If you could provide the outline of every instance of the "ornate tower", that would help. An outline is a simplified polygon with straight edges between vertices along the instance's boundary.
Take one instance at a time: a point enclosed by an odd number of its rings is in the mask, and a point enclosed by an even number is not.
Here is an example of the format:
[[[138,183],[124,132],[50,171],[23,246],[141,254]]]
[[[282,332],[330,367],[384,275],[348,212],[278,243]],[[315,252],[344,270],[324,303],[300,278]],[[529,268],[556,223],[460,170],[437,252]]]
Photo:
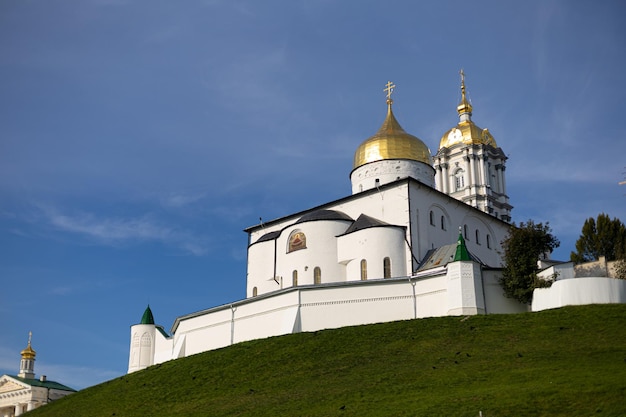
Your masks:
[[[434,173],[429,149],[420,139],[405,132],[396,119],[392,111],[393,102],[391,95],[395,87],[392,82],[388,82],[386,88],[388,109],[386,118],[378,132],[360,144],[355,153],[353,169],[350,175],[352,186],[352,194],[354,194],[407,177],[412,177],[434,188]]]
[[[436,172],[436,187],[440,191],[507,222],[511,221],[511,206],[506,192],[505,165],[507,158],[488,129],[481,129],[471,120],[472,112],[472,107],[466,95],[465,78],[464,73],[461,69],[461,100],[457,108],[459,116],[459,123],[442,136],[438,151],[434,156],[434,165]]]
[[[20,370],[18,376],[22,378],[33,379],[35,375],[34,369],[34,365],[36,354],[35,350],[31,347],[32,333],[33,332],[29,332],[29,337],[27,347],[23,350],[21,352]]]

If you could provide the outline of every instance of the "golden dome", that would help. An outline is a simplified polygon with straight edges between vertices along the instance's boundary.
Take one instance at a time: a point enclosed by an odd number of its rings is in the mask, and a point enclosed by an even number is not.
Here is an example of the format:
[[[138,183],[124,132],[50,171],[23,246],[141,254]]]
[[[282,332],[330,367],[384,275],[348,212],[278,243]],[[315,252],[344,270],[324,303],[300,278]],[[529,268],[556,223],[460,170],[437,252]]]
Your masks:
[[[354,158],[353,170],[368,163],[381,160],[398,159],[405,159],[418,161],[432,166],[430,150],[420,139],[404,131],[395,118],[392,111],[392,101],[388,94],[387,105],[388,103],[388,110],[386,118],[378,132],[360,144],[355,153]]]
[[[36,351],[32,348],[31,344],[32,332],[29,332],[29,338],[27,347],[23,350],[21,352],[22,359],[34,359],[36,355]]]
[[[497,147],[495,140],[488,129],[482,129],[474,124],[471,119],[472,111],[472,107],[466,96],[466,90],[464,80],[464,73],[461,69],[461,101],[457,107],[457,111],[461,121],[453,128],[447,131],[442,137],[440,141],[439,149],[445,148],[449,148],[454,145],[459,144],[464,144],[468,145],[481,144]]]
[[[457,126],[447,131],[442,137],[440,142],[439,149],[444,148],[449,148],[456,144],[468,144],[466,145],[480,144],[489,145],[497,148],[497,143],[488,129],[482,129],[474,124],[471,120],[458,122]]]

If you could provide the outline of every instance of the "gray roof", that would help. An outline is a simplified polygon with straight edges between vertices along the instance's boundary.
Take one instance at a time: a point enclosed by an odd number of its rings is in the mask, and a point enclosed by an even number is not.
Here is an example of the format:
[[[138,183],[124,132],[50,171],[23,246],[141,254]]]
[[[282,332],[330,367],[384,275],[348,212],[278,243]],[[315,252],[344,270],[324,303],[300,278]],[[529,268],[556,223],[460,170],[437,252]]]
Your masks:
[[[344,213],[340,211],[334,210],[320,209],[306,214],[301,217],[296,223],[297,224],[305,222],[323,220],[339,220],[354,221],[351,217]]]

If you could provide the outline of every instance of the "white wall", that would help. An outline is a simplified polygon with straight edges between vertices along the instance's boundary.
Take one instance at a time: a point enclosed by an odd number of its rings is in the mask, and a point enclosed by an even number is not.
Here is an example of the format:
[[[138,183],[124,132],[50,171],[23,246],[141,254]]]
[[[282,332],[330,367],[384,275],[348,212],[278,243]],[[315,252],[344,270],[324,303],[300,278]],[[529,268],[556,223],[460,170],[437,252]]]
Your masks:
[[[532,311],[538,311],[570,305],[605,304],[610,303],[626,303],[626,280],[600,277],[587,277],[585,278],[576,278],[559,280],[553,283],[550,288],[535,289],[533,293]]]

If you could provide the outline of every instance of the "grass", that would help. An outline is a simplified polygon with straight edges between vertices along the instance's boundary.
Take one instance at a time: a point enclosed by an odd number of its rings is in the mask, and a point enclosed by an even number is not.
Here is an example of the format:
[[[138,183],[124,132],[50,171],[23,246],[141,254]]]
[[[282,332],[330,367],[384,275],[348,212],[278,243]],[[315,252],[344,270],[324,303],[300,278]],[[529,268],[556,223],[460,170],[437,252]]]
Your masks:
[[[478,416],[481,410],[484,417],[509,416],[626,416],[626,304],[569,307],[537,313],[423,319],[296,334],[248,342],[165,363],[86,389],[28,414],[33,417],[56,416],[246,416]]]

